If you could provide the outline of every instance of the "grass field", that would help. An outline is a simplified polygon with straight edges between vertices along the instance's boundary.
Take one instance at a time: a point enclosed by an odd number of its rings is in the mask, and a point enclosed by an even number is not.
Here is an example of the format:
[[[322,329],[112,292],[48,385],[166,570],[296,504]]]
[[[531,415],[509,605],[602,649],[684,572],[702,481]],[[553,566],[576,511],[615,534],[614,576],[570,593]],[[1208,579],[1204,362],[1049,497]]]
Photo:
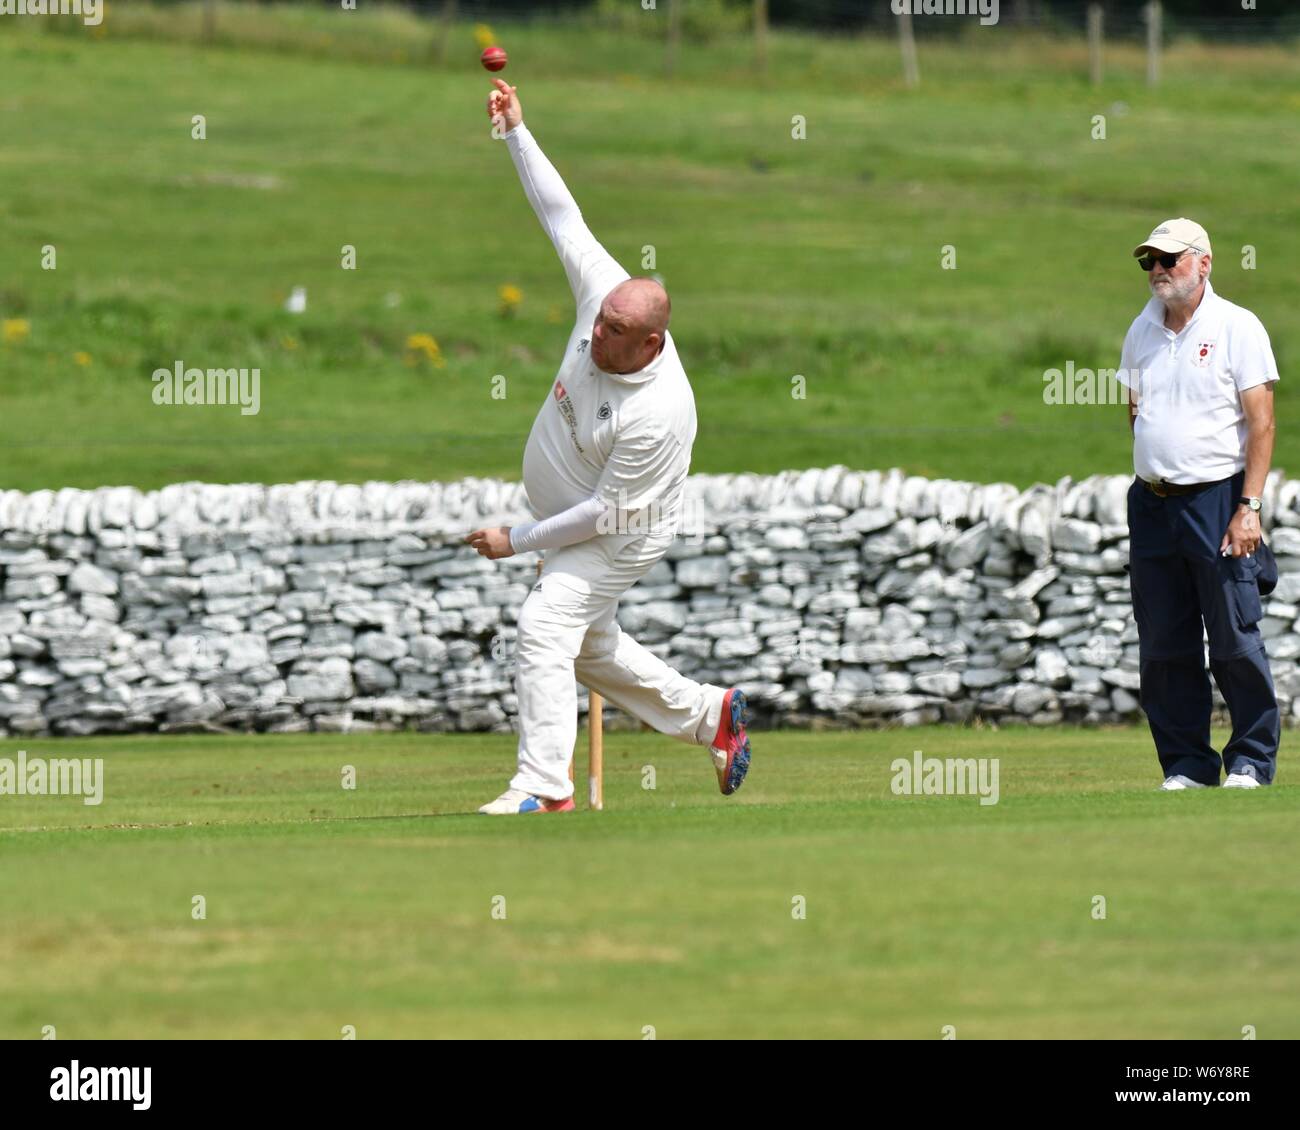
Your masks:
[[[863,734],[757,733],[752,777],[733,799],[718,796],[702,753],[650,733],[607,734],[606,812],[496,820],[469,814],[499,790],[515,751],[511,735],[148,737],[26,743],[28,755],[103,757],[106,800],[93,808],[74,798],[0,797],[0,1037],[35,1038],[50,1024],[61,1038],[337,1037],[351,1024],[359,1038],[481,1036],[630,1038],[719,1037],[879,1037],[935,1039],[951,1024],[959,1038],[1238,1038],[1247,1024],[1263,1039],[1300,1037],[1300,922],[1297,917],[1300,792],[1290,784],[1249,792],[1155,793],[1158,771],[1145,730],[924,729]],[[889,762],[918,748],[931,757],[1000,757],[1000,798],[893,796]],[[356,766],[356,791],[340,788],[342,766]],[[191,918],[193,896],[206,898],[206,920]],[[644,765],[656,768],[656,789],[642,789]],[[505,919],[492,918],[493,897],[505,896]],[[1096,895],[1106,898],[1106,919],[1092,917]]]
[[[700,422],[695,471],[765,471],[836,463],[1018,484],[1129,468],[1128,436],[1116,407],[1049,407],[1041,402],[1045,368],[1114,366],[1123,334],[1147,293],[1128,250],[1160,218],[1190,213],[1215,237],[1215,286],[1262,316],[1282,366],[1276,465],[1297,471],[1300,436],[1286,425],[1300,335],[1292,266],[1300,254],[1300,149],[1289,143],[1300,104],[1300,52],[1293,41],[1252,48],[1173,42],[1159,89],[1146,89],[1136,45],[1110,44],[1106,86],[1088,87],[1083,42],[1002,33],[922,45],[923,87],[904,91],[892,40],[774,33],[770,77],[752,75],[748,40],[684,45],[677,78],[662,78],[662,46],[645,36],[566,25],[497,26],[531,126],[574,190],[594,230],[635,274],[648,244],[675,300],[673,329],[695,389]],[[219,481],[518,478],[523,444],[566,334],[568,288],[481,110],[488,87],[469,25],[457,26],[444,67],[429,61],[432,25],[396,13],[222,8],[218,45],[196,44],[197,12],[111,10],[101,33],[50,34],[43,21],[2,21],[0,197],[0,436],[6,488]],[[154,406],[150,373],[175,364],[262,369],[261,412]],[[436,338],[444,368],[407,354],[412,334]],[[292,286],[306,286],[310,305],[300,317],[280,309]],[[499,286],[522,291],[512,318],[500,315]],[[343,245],[356,247],[358,270],[339,269]],[[1092,140],[1092,115],[1107,115],[1107,140]],[[957,270],[939,269],[942,246],[956,247]],[[1257,247],[1258,269],[1241,269],[1242,245]],[[206,115],[207,140],[191,139],[192,115]],[[793,115],[807,118],[807,140],[791,139]],[[807,378],[807,399],[790,398],[792,376]],[[57,270],[41,269],[43,246],[56,247]],[[507,377],[507,397],[492,398],[494,375]]]

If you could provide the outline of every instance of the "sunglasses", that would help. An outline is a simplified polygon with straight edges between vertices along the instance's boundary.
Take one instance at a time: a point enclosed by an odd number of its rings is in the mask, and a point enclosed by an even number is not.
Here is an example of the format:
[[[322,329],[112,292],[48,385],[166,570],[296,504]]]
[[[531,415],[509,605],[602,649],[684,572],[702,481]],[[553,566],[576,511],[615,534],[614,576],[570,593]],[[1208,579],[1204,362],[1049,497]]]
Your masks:
[[[1137,259],[1137,263],[1143,272],[1150,272],[1157,262],[1166,270],[1171,270],[1181,258],[1194,249],[1190,248],[1178,253],[1165,253],[1157,255],[1147,254]]]

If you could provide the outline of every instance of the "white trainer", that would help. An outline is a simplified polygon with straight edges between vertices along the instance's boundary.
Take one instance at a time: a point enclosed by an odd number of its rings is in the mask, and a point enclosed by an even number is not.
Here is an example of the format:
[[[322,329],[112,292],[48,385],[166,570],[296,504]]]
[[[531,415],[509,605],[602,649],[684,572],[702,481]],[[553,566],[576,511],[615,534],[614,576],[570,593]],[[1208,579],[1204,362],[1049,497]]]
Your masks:
[[[1159,791],[1174,791],[1195,788],[1204,788],[1209,786],[1183,775],[1170,775],[1162,784]]]
[[[576,808],[572,797],[557,801],[537,797],[524,791],[511,788],[491,802],[477,809],[480,814],[497,815],[522,814],[538,812],[546,813],[572,811]]]
[[[1259,781],[1252,776],[1240,773],[1234,773],[1228,775],[1223,783],[1222,787],[1229,788],[1253,789],[1261,787]]]

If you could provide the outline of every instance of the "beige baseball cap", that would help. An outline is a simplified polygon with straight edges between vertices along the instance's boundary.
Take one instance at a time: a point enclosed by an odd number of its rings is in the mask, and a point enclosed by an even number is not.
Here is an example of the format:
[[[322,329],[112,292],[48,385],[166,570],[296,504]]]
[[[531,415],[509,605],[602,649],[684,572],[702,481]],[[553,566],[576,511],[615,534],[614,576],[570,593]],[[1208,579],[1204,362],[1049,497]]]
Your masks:
[[[1164,221],[1155,228],[1147,239],[1133,250],[1134,257],[1140,257],[1145,250],[1150,249],[1168,253],[1180,252],[1190,248],[1204,254],[1212,254],[1208,235],[1204,228],[1193,220],[1186,218],[1176,218]]]

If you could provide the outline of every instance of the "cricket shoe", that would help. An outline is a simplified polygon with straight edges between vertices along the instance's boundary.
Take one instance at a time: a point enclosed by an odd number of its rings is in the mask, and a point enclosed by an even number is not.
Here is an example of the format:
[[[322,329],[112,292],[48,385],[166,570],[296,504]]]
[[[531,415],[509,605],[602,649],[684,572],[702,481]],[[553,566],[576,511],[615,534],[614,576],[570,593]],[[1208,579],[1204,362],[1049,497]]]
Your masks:
[[[492,815],[521,814],[538,812],[549,813],[573,811],[576,806],[572,797],[561,800],[551,800],[533,795],[521,790],[511,788],[495,800],[479,808],[478,813]]]
[[[1176,791],[1195,788],[1205,788],[1209,786],[1183,775],[1172,775],[1167,777],[1160,787],[1160,791]]]
[[[1223,787],[1228,788],[1255,789],[1261,787],[1259,781],[1253,776],[1243,773],[1232,773],[1227,776],[1223,783]]]
[[[721,717],[718,729],[710,749],[721,793],[726,796],[733,793],[743,784],[750,765],[751,751],[745,728],[746,700],[742,691],[734,688],[728,690],[723,700]]]

